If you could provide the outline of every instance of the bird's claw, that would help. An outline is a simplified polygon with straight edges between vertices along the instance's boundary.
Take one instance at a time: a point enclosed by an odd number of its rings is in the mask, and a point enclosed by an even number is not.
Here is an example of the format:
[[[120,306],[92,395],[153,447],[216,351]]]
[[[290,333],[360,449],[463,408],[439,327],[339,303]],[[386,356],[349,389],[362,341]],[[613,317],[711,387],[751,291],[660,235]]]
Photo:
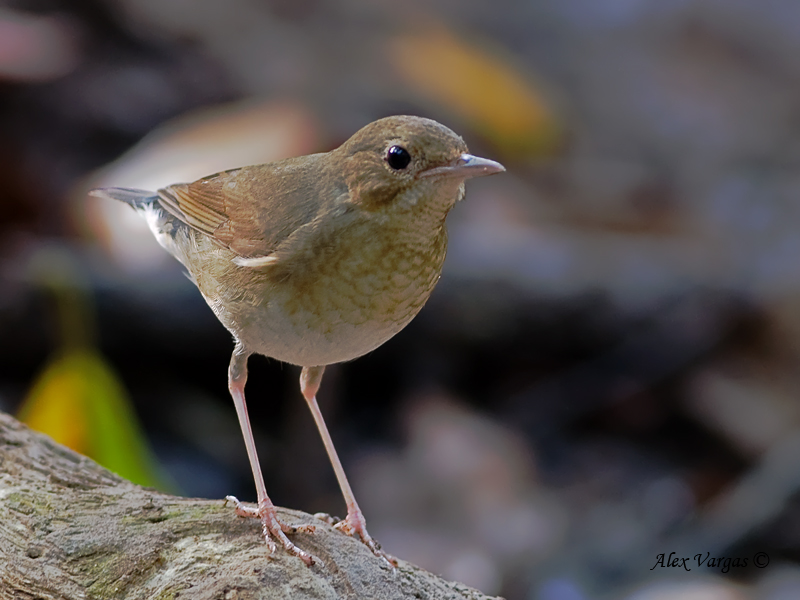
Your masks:
[[[337,530],[351,537],[358,538],[378,557],[387,563],[387,565],[393,568],[398,566],[397,559],[383,551],[379,543],[371,537],[366,528],[365,521],[359,510],[358,513],[349,512],[347,517],[343,520],[332,516],[326,513],[316,513],[314,517],[327,523]]]
[[[286,537],[286,533],[291,534],[299,532],[310,533],[315,532],[315,527],[311,525],[292,526],[285,524],[278,519],[274,505],[263,502],[259,504],[258,508],[245,505],[234,496],[226,496],[225,503],[232,502],[235,507],[235,511],[238,516],[246,518],[259,518],[262,523],[262,533],[270,553],[273,554],[277,549],[275,541],[280,542],[284,549],[291,554],[298,557],[309,566],[318,562],[323,564],[319,559],[299,548]]]

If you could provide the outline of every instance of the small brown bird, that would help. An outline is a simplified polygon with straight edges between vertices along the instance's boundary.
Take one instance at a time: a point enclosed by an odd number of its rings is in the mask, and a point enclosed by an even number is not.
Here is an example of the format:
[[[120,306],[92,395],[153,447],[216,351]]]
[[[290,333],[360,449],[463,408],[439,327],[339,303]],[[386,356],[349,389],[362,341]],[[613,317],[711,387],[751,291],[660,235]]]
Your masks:
[[[293,529],[280,522],[266,491],[248,417],[244,393],[249,355],[257,353],[302,367],[300,385],[333,466],[347,506],[347,518],[336,526],[348,535],[357,535],[377,555],[386,557],[366,530],[365,520],[350,487],[317,404],[316,395],[326,365],[351,360],[377,348],[405,327],[424,305],[440,276],[447,246],[445,218],[455,203],[464,197],[466,179],[505,171],[500,163],[468,154],[464,141],[451,130],[432,120],[410,116],[395,116],[373,121],[333,151],[221,172],[188,184],[176,184],[153,192],[121,188],[95,189],[92,195],[124,201],[143,214],[159,243],[183,264],[216,316],[236,339],[229,370],[229,389],[235,404],[257,489],[258,508],[247,507],[232,496],[238,515],[261,518],[266,542],[274,552],[276,539],[288,551],[312,565],[315,558],[292,543],[285,534]]]

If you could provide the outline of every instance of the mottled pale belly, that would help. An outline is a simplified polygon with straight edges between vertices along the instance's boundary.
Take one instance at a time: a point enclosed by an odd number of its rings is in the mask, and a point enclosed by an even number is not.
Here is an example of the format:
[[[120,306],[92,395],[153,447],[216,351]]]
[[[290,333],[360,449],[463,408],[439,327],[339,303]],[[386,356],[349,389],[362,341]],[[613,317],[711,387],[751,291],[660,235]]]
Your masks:
[[[423,307],[439,278],[442,260],[400,261],[400,269],[388,269],[383,277],[340,269],[335,270],[335,276],[324,272],[268,286],[253,286],[250,292],[233,296],[218,289],[215,294],[203,294],[219,319],[249,351],[301,366],[318,366],[351,360],[375,349],[403,329]]]
[[[254,322],[239,330],[238,337],[248,350],[292,364],[304,366],[326,365],[351,360],[370,352],[384,343],[405,327],[414,318],[422,305],[403,319],[389,321],[374,321],[357,325],[335,317],[322,326],[316,320],[316,315],[288,315],[280,306],[271,306]]]

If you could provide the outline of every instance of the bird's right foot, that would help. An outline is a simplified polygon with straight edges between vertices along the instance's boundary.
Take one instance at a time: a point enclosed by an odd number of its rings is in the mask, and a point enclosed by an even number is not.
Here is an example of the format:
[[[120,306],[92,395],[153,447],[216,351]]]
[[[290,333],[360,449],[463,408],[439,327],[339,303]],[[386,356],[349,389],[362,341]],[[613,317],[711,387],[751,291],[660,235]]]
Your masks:
[[[271,554],[275,552],[277,548],[275,541],[280,542],[284,549],[291,554],[300,558],[309,566],[321,561],[310,554],[297,547],[294,543],[289,540],[286,534],[291,534],[299,532],[306,532],[310,533],[315,530],[313,525],[291,526],[285,524],[279,520],[275,506],[269,501],[259,503],[258,508],[247,506],[234,496],[226,496],[226,502],[232,502],[235,507],[236,514],[241,517],[261,519],[262,525],[262,532],[266,543]]]

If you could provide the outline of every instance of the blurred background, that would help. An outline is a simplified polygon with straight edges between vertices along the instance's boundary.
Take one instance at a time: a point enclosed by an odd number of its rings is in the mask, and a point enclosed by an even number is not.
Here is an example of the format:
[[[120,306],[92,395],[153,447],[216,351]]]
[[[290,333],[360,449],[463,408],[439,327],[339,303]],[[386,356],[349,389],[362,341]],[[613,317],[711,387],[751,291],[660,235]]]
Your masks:
[[[364,124],[388,114],[407,113],[435,118],[464,136],[472,152],[504,162],[508,173],[469,183],[467,198],[448,217],[451,245],[442,280],[427,306],[405,331],[369,356],[328,369],[319,401],[373,534],[391,554],[509,600],[790,599],[800,595],[800,3],[794,0],[562,0],[391,2],[363,0],[18,0],[0,6],[0,406],[135,481],[191,496],[256,498],[226,379],[232,341],[173,259],[159,248],[133,210],[85,197],[89,188],[102,185],[154,188],[228,168],[334,148]],[[254,356],[247,393],[268,489],[277,504],[344,516],[345,510],[328,460],[298,389],[299,369]],[[747,566],[656,567],[659,553],[748,559]],[[757,552],[768,554],[768,567],[754,566]]]

